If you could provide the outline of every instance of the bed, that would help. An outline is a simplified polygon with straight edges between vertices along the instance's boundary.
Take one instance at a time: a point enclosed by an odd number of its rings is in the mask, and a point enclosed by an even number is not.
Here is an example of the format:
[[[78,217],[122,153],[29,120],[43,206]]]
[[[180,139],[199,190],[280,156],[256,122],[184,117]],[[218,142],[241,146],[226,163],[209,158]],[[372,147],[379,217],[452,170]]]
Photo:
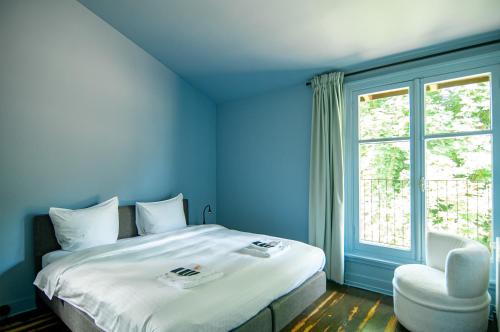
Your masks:
[[[257,275],[270,270],[262,259],[256,263],[250,258],[241,256],[232,266],[237,266],[238,273],[248,267],[244,274],[249,276],[236,291],[216,291],[217,287],[231,285],[231,274],[202,289],[193,291],[191,300],[199,296],[209,302],[219,294],[224,294],[228,300],[213,306],[197,300],[190,302],[187,310],[182,309],[182,315],[191,317],[184,317],[184,321],[174,322],[176,317],[174,305],[185,302],[189,297],[181,298],[176,303],[171,291],[164,288],[158,288],[158,294],[164,294],[166,303],[170,299],[169,310],[159,311],[145,323],[153,326],[154,320],[160,317],[164,321],[158,320],[169,330],[218,330],[251,331],[279,331],[291,321],[308,306],[326,291],[326,278],[320,267],[315,272],[298,270],[291,276],[282,276],[278,279],[272,274],[273,288],[258,296],[249,293],[260,290]],[[199,255],[212,251],[214,258],[221,249],[233,250],[231,246],[239,239],[251,238],[252,234],[233,231],[217,225],[199,226],[191,226],[186,229],[160,237],[148,239],[137,236],[134,206],[121,206],[119,210],[119,243],[131,242],[125,246],[118,244],[111,249],[100,249],[88,254],[72,254],[71,258],[60,258],[41,273],[49,275],[50,270],[67,269],[76,275],[66,272],[67,280],[60,284],[72,282],[70,289],[78,289],[79,273],[90,278],[88,282],[94,284],[97,293],[99,283],[105,289],[113,289],[105,283],[106,278],[92,280],[93,274],[87,272],[97,270],[104,274],[102,266],[111,266],[118,259],[130,259],[134,257],[133,250],[141,254],[143,252],[129,247],[138,248],[147,241],[153,250],[153,244],[158,243],[158,248],[166,248],[170,245],[182,243],[187,248],[175,251],[181,253],[185,250],[186,254],[202,246],[207,246]],[[98,331],[114,329],[140,330],[145,326],[133,326],[124,320],[131,314],[123,311],[122,316],[115,313],[117,318],[111,323],[104,321],[101,314],[77,303],[74,298],[81,297],[81,292],[74,296],[70,291],[62,292],[56,296],[47,291],[48,287],[42,291],[36,287],[37,305],[48,305],[72,331]],[[37,273],[42,270],[42,257],[46,254],[60,249],[55,236],[53,227],[48,215],[41,215],[34,218],[34,237],[35,265]],[[311,249],[297,242],[287,254],[283,253],[274,262],[278,267],[290,260],[295,250]],[[188,201],[184,200],[185,216],[188,221]],[[203,320],[203,316],[217,317],[214,322]],[[187,319],[195,321],[197,325],[185,325]],[[106,305],[107,295],[99,295]],[[145,264],[146,260],[137,260],[138,264]],[[102,311],[106,312],[106,306],[101,304]],[[141,270],[148,271],[147,267],[141,266]],[[86,257],[91,257],[91,261],[85,261]],[[144,296],[149,296],[146,288]],[[127,275],[122,271],[119,276]],[[122,253],[126,248],[127,254]],[[204,290],[206,296],[201,295]]]

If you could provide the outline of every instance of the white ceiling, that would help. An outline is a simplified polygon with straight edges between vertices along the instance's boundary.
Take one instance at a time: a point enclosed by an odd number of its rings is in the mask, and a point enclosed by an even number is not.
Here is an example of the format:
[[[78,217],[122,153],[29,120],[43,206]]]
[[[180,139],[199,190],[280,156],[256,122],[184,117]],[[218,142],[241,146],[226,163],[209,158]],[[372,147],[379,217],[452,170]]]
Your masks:
[[[220,102],[248,96],[303,81],[312,75],[330,69],[349,69],[379,58],[440,44],[458,40],[463,44],[477,37],[491,39],[500,37],[500,0],[421,0],[417,1],[389,0],[370,1],[365,0],[174,0],[78,0],[118,30],[216,101]]]

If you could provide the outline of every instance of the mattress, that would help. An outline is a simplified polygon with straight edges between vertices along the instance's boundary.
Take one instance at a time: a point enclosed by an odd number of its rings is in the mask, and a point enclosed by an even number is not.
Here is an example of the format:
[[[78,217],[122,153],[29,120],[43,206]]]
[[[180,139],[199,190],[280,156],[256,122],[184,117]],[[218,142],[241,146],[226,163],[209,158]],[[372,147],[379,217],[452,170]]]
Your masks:
[[[263,235],[233,231],[218,225],[202,225],[163,234],[132,238],[108,245],[88,249],[61,257],[48,265],[40,271],[34,283],[39,288],[50,298],[56,296],[88,314],[100,328],[106,331],[193,331],[227,331],[241,325],[275,300],[296,288],[324,266],[324,254],[320,249],[298,242],[288,240],[291,248],[273,258],[260,258],[241,254],[237,251],[254,241],[262,239]],[[159,276],[175,266],[196,263],[224,273],[222,278],[194,288],[184,290],[166,286],[157,280]]]

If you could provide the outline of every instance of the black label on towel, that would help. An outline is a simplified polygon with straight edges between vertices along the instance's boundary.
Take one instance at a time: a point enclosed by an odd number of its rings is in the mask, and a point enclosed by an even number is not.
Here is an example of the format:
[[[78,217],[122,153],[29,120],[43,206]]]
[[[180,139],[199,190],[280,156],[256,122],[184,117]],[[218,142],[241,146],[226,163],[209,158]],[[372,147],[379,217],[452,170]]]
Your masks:
[[[181,267],[169,271],[172,273],[174,273],[178,275],[179,276],[183,276],[183,277],[187,276],[191,276],[201,273],[187,268]]]
[[[276,243],[275,242],[265,243],[260,241],[256,241],[251,243],[253,244],[260,247],[267,248],[275,247],[276,245]]]

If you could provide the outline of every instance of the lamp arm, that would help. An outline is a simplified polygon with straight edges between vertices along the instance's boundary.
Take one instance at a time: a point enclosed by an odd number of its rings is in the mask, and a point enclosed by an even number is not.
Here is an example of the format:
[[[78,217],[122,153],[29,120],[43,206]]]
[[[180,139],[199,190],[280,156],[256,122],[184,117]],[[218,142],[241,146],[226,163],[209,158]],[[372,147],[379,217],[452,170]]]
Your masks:
[[[206,222],[206,218],[205,215],[207,208],[208,210],[209,215],[211,212],[212,214],[212,212],[210,204],[208,204],[204,207],[202,216],[203,218],[203,224],[207,223]]]

